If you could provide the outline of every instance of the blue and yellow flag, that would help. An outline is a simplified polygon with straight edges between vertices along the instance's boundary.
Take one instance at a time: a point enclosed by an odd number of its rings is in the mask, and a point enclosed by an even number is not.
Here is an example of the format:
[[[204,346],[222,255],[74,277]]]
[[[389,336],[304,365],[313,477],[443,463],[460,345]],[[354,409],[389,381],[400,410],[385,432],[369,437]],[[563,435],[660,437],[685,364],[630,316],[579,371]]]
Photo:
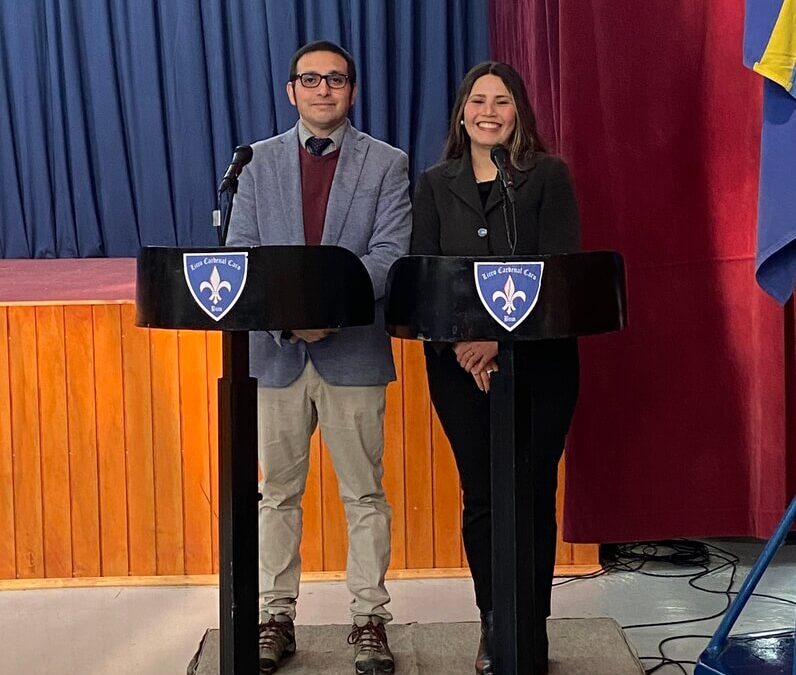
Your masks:
[[[757,281],[764,290],[782,304],[792,295],[796,278],[796,0],[747,0],[746,7],[744,45],[744,64],[766,78],[764,84],[756,266]]]

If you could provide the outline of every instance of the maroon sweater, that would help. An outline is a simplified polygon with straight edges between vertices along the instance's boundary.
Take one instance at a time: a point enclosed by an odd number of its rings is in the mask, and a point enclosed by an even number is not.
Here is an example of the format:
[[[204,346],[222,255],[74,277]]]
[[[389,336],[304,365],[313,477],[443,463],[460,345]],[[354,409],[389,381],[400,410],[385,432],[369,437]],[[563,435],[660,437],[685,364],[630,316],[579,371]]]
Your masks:
[[[322,156],[315,156],[309,153],[304,147],[299,147],[300,161],[303,219],[306,245],[320,245],[323,233],[325,218],[330,191],[339,156],[339,149]]]

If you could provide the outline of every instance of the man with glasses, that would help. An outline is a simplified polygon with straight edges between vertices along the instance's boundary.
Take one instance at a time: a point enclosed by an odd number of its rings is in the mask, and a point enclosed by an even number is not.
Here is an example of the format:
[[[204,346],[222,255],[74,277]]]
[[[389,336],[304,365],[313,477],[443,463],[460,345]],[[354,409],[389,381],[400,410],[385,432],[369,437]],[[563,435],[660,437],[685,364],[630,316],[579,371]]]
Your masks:
[[[396,378],[389,338],[384,331],[382,301],[387,271],[395,260],[408,252],[411,223],[406,154],[355,129],[346,117],[357,96],[356,71],[352,57],[336,44],[322,40],[301,47],[291,59],[287,96],[300,115],[296,126],[284,134],[253,144],[254,156],[241,175],[228,238],[229,245],[326,244],[344,246],[359,256],[370,274],[377,303],[375,325],[333,331],[322,329],[252,335],[252,375],[258,377],[259,451],[262,472],[260,512],[260,673],[273,673],[296,648],[293,623],[300,576],[301,504],[309,463],[310,436],[319,424],[334,465],[348,524],[347,584],[350,591],[355,672],[371,675],[394,672],[394,660],[387,642],[385,624],[391,619],[384,579],[390,556],[390,512],[382,486],[383,422],[386,384]]]

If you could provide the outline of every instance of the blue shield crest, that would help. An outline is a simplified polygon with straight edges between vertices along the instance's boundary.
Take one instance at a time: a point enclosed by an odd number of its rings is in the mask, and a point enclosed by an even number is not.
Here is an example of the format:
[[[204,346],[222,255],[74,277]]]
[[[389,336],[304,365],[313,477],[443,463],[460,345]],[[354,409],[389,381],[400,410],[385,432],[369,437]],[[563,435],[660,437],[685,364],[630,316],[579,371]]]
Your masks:
[[[184,273],[187,285],[196,302],[208,316],[217,321],[224,317],[235,305],[245,287],[248,265],[248,252],[211,252],[207,253],[183,253]]]
[[[475,262],[474,267],[475,282],[478,294],[484,306],[491,316],[502,326],[509,331],[516,329],[531,313],[539,297],[544,263],[540,262]]]

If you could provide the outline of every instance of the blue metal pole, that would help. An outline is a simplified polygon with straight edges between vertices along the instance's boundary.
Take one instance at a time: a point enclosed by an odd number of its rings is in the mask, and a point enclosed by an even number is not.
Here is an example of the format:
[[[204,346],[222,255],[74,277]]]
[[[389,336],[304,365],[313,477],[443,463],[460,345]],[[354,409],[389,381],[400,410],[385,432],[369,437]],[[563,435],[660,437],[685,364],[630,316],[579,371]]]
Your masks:
[[[717,655],[723,646],[733,626],[755,589],[760,579],[776,553],[782,544],[796,517],[796,497],[794,497],[779,524],[775,532],[769,540],[758,559],[746,578],[735,600],[728,609],[720,625],[716,631],[705,652],[712,656]]]
[[[796,629],[794,632],[794,649],[793,662],[793,666],[792,675],[796,675]]]

